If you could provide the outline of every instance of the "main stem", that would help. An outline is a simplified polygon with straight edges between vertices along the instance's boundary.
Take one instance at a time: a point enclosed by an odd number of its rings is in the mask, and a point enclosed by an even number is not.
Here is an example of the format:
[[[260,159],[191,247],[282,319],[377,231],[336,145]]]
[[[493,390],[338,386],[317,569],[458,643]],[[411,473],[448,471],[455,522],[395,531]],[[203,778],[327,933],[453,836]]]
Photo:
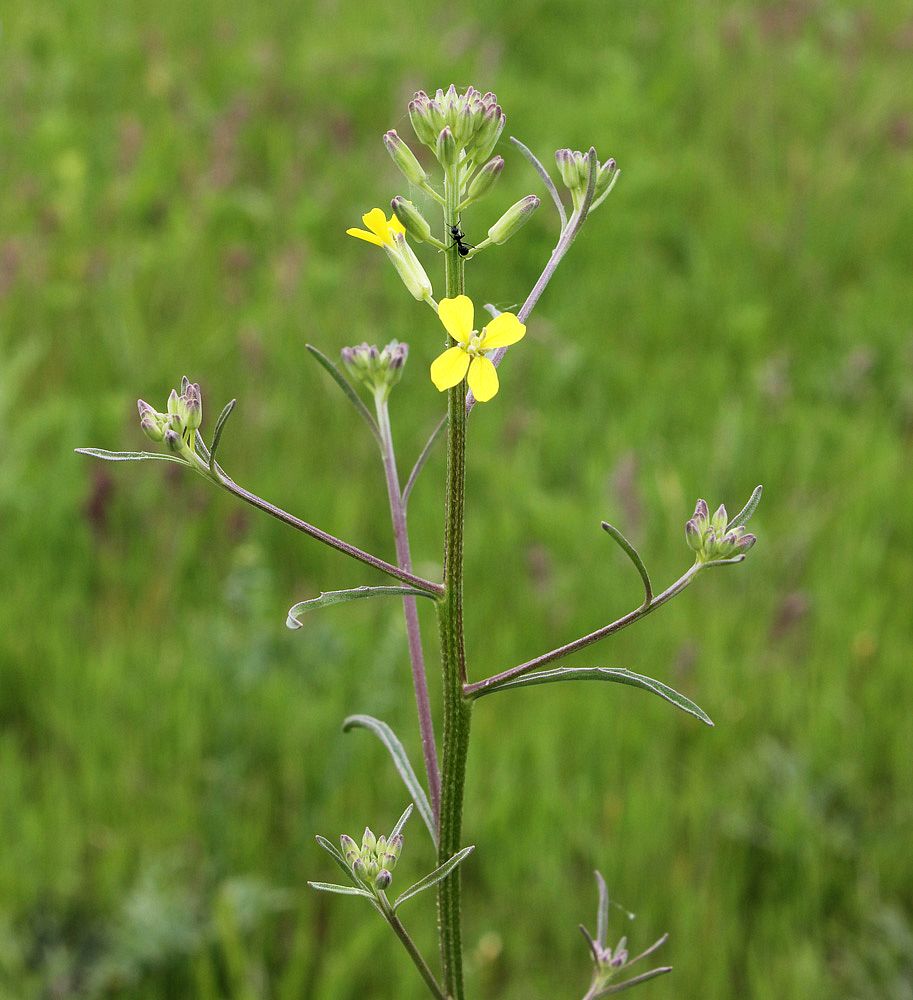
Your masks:
[[[448,391],[448,435],[445,506],[444,555],[444,595],[438,603],[438,613],[443,679],[443,747],[441,801],[439,824],[439,864],[445,862],[461,849],[462,809],[471,712],[471,704],[463,695],[463,685],[467,679],[464,644],[462,600],[464,497],[465,471],[466,379]],[[439,884],[438,897],[439,927],[444,991],[455,1000],[464,1000],[461,935],[460,866]],[[459,169],[450,167],[445,173],[445,233],[459,221]],[[447,297],[451,298],[464,293],[464,260],[452,249],[445,252],[445,284]]]
[[[418,615],[416,597],[407,595],[403,600],[404,613],[421,737],[423,756],[427,774],[433,815],[437,821],[440,808],[440,776]],[[411,573],[412,564],[405,508],[397,469],[387,402],[383,391],[379,391],[375,399],[378,427],[380,434],[384,469],[393,528],[397,561],[401,569]]]

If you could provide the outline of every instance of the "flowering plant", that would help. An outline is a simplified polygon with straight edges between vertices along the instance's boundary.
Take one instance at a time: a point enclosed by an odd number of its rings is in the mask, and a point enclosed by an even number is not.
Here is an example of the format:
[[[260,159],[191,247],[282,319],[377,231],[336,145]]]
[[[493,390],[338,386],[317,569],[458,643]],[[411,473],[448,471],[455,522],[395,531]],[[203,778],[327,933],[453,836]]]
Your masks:
[[[679,594],[706,568],[741,562],[756,539],[744,529],[760,500],[761,486],[732,520],[722,504],[712,516],[703,499],[685,526],[686,542],[695,555],[693,564],[670,586],[656,594],[641,555],[617,528],[603,521],[602,527],[630,559],[642,581],[645,596],[639,606],[609,624],[525,662],[482,679],[470,679],[463,633],[463,553],[466,423],[476,403],[491,401],[499,392],[498,368],[508,349],[524,338],[530,314],[590,215],[608,198],[620,174],[613,158],[600,163],[594,147],[585,152],[560,149],[555,153],[559,176],[570,197],[570,210],[545,166],[517,138],[510,141],[534,169],[558,213],[559,235],[548,262],[516,314],[485,306],[491,318],[481,324],[465,288],[466,263],[512,238],[540,206],[539,198],[530,194],[504,211],[477,246],[466,242],[461,214],[491,193],[506,163],[501,155],[492,155],[505,127],[505,115],[494,94],[451,87],[432,96],[419,91],[408,106],[416,136],[438,168],[437,180],[394,130],[384,134],[384,145],[409,184],[442,210],[441,240],[414,202],[398,195],[391,200],[391,215],[377,207],[362,215],[364,228],[349,228],[348,234],[383,250],[411,296],[433,309],[446,332],[444,351],[430,365],[430,380],[447,398],[446,412],[402,485],[393,445],[388,398],[404,373],[409,347],[395,340],[381,349],[367,343],[343,349],[340,367],[311,344],[308,349],[346,395],[377,441],[383,462],[396,554],[395,562],[387,561],[288,513],[237,484],[218,463],[219,443],[236,400],[221,410],[208,445],[202,435],[202,397],[199,385],[184,378],[162,412],[139,400],[141,430],[162,449],[150,452],[79,451],[109,461],[165,460],[186,466],[245,502],[397,581],[328,592],[292,606],[288,626],[299,629],[304,614],[336,603],[388,596],[403,603],[425,776],[419,779],[400,740],[385,722],[363,714],[346,718],[343,729],[364,728],[385,745],[412,801],[388,835],[378,837],[367,827],[360,843],[344,834],[337,845],[319,835],[317,841],[343,875],[342,883],[312,882],[314,890],[363,898],[392,928],[433,996],[463,1000],[465,993],[461,936],[460,868],[475,848],[462,843],[462,811],[471,714],[479,698],[521,687],[569,681],[604,681],[632,686],[654,694],[709,726],[712,720],[693,702],[661,681],[622,668],[548,666],[637,622]],[[413,571],[406,516],[410,493],[434,445],[445,430],[447,451],[442,581],[427,580]],[[599,906],[596,937],[582,928],[594,965],[586,1000],[610,996],[671,970],[665,965],[626,979],[627,967],[658,949],[665,937],[630,961],[624,938],[613,949],[607,945],[608,893],[598,872]],[[420,815],[437,854],[429,874],[398,893],[391,893],[395,869],[404,847],[404,828],[413,810]],[[398,915],[401,905],[434,887],[438,897],[439,969],[422,956]],[[433,602],[438,619],[442,676],[441,753],[429,696],[417,608],[418,597]],[[441,301],[409,240],[428,246],[443,259],[444,285]]]

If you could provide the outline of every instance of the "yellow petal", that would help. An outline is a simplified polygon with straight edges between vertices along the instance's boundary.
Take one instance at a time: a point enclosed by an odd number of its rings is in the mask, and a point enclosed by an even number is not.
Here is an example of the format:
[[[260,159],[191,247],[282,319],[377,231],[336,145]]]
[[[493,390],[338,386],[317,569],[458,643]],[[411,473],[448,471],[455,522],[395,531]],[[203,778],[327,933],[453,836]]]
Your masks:
[[[376,208],[362,216],[364,225],[383,242],[389,242],[389,229],[386,217],[382,209]]]
[[[388,225],[390,230],[396,233],[405,234],[406,230],[404,226],[395,214],[392,214],[388,222]]]
[[[472,360],[468,375],[468,383],[477,401],[482,402],[488,401],[496,395],[499,389],[499,381],[496,369],[492,362],[484,356],[478,356]]]
[[[525,336],[526,328],[514,314],[505,312],[490,321],[484,329],[484,339],[482,345],[485,350],[509,346],[521,340]]]
[[[465,375],[470,362],[470,358],[467,352],[460,347],[454,347],[447,350],[432,362],[430,372],[432,381],[439,391],[444,391],[460,383]]]
[[[459,295],[454,298],[445,298],[440,301],[438,311],[439,318],[447,331],[453,339],[462,344],[467,343],[473,330],[474,308],[471,300],[465,295]]]
[[[357,228],[351,228],[346,230],[346,233],[351,236],[361,239],[373,244],[380,246],[384,245],[383,241],[374,234]]]

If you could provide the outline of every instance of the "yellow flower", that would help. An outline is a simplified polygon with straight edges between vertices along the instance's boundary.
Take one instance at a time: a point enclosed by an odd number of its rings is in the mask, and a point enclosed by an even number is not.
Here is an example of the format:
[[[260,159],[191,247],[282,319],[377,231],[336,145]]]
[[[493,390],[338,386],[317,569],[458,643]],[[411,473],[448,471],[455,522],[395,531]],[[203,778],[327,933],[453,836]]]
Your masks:
[[[479,333],[473,329],[474,308],[470,299],[463,294],[451,299],[445,298],[439,304],[438,315],[447,332],[457,343],[438,357],[431,365],[431,378],[438,390],[443,391],[460,383],[468,375],[469,386],[477,401],[484,402],[494,397],[500,387],[495,365],[485,356],[487,351],[511,345],[524,338],[526,328],[514,314],[505,312],[493,319]]]
[[[405,234],[405,229],[400,221],[393,214],[388,221],[381,208],[376,208],[361,217],[368,231],[352,227],[347,230],[347,234],[382,247],[394,248],[394,239],[396,234]]]
[[[382,209],[376,207],[362,217],[367,230],[351,228],[346,231],[349,235],[381,247],[387,254],[410,293],[419,301],[430,301],[433,291],[431,283],[420,262],[406,240],[406,229],[394,213],[388,221]]]

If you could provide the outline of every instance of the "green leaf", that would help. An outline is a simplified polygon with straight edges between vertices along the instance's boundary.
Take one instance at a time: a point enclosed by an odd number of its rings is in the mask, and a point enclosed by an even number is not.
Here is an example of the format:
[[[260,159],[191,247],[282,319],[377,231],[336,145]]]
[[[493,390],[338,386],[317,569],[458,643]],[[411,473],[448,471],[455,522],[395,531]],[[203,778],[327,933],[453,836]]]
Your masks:
[[[351,715],[343,721],[343,731],[347,732],[354,728],[364,728],[374,733],[386,747],[400,776],[404,782],[416,807],[431,835],[433,843],[437,846],[437,833],[432,810],[426,794],[413,769],[405,749],[389,725],[373,717],[366,715]]]
[[[151,460],[172,462],[186,466],[189,465],[186,461],[175,455],[164,453],[134,452],[119,452],[93,448],[77,448],[75,452],[111,462],[144,461]]]
[[[444,879],[467,857],[474,851],[476,845],[470,845],[459,852],[442,865],[407,889],[402,894],[398,896],[393,905],[394,911],[404,902],[431,887]]]
[[[347,877],[357,885],[357,880],[353,872],[346,862],[342,854],[332,843],[318,834],[315,838],[319,846],[323,848],[333,859]]]
[[[617,994],[630,988],[657,977],[668,973],[672,971],[672,967],[660,967],[632,978],[626,981],[608,986],[607,988],[595,994],[594,1000],[599,1000]]]
[[[590,667],[586,668],[560,668],[527,674],[495,686],[482,689],[477,693],[476,697],[508,689],[564,681],[584,681],[588,680],[607,681],[637,687],[655,694],[709,726],[715,725],[702,709],[687,698],[664,683],[622,668]]]
[[[432,599],[436,598],[427,591],[406,586],[364,586],[353,589],[338,591],[323,592],[316,598],[298,603],[289,610],[286,624],[288,628],[294,629],[302,628],[302,623],[297,619],[300,614],[341,603],[378,596],[421,596]]]
[[[388,838],[388,842],[401,833],[406,823],[410,817],[414,809],[414,804],[410,803],[397,822],[393,830]]]
[[[630,559],[641,576],[645,593],[644,607],[648,606],[653,600],[653,591],[649,575],[639,553],[620,531],[608,522],[602,521],[601,526],[616,542]]]
[[[361,896],[373,901],[374,899],[373,895],[365,889],[328,883],[308,881],[308,885],[315,890],[343,895],[356,896]]]
[[[211,473],[215,474],[216,455],[220,442],[224,427],[226,423],[237,403],[237,399],[233,399],[225,405],[218,418],[214,429],[208,462]]]
[[[750,520],[758,506],[762,497],[763,487],[759,484],[754,490],[745,506],[729,523],[727,527],[727,531],[746,524]]]
[[[376,421],[361,398],[351,384],[335,364],[317,348],[309,344],[305,344],[306,349],[328,373],[342,390],[351,403],[366,422],[376,438],[380,441],[380,434]]]

